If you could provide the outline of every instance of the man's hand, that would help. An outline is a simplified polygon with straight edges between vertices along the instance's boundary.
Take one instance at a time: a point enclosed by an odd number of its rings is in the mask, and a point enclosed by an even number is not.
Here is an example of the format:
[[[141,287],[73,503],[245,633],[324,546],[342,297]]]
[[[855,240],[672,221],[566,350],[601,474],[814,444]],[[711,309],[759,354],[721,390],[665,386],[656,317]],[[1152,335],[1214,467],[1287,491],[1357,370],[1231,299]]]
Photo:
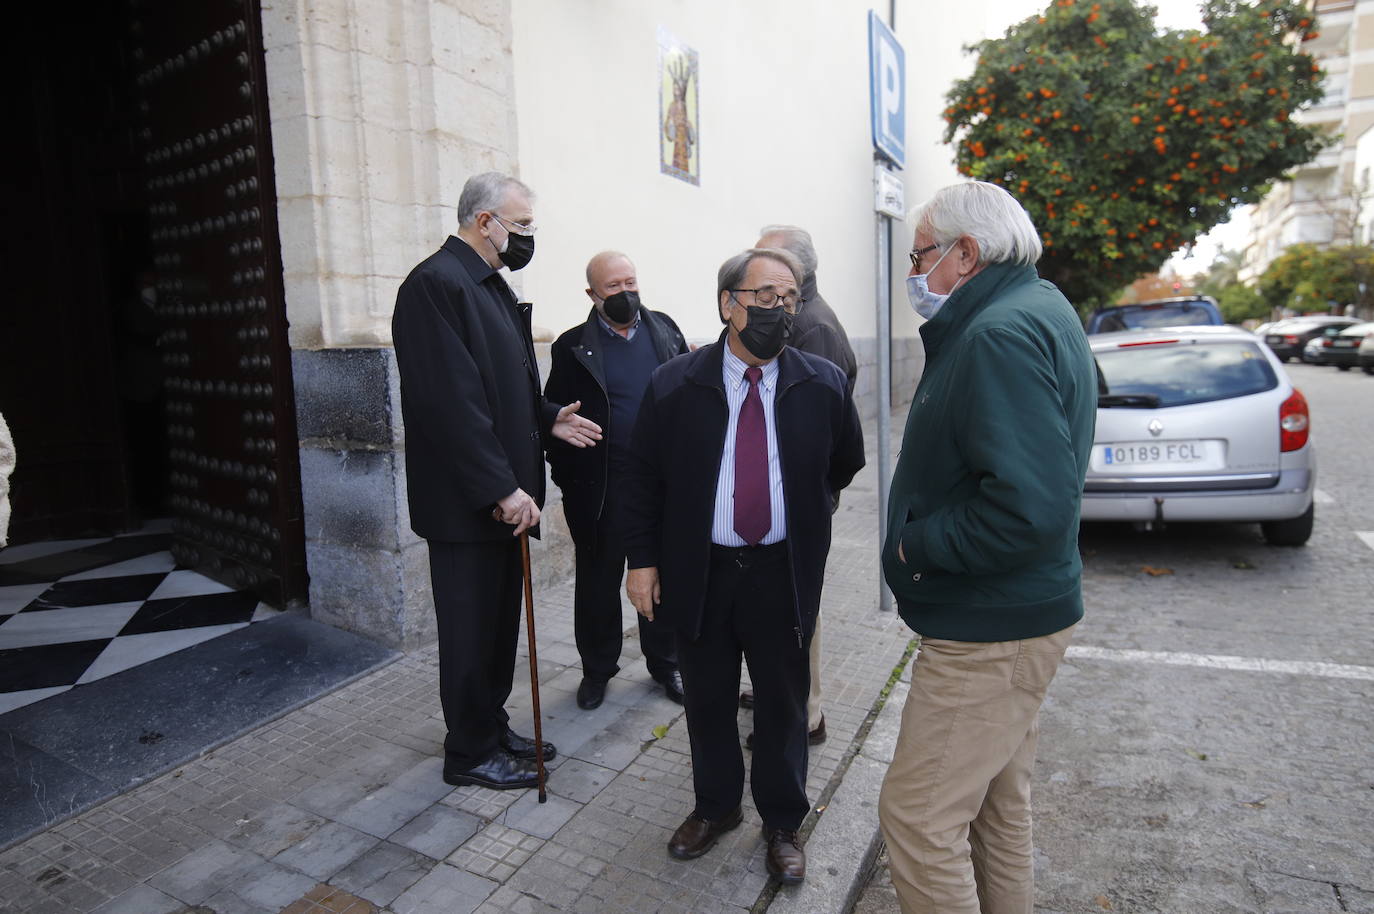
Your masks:
[[[537,524],[541,513],[533,498],[518,487],[509,495],[499,501],[493,512],[493,517],[503,523],[516,525],[513,535],[518,536],[523,532]]]
[[[626,591],[637,612],[650,621],[654,621],[654,608],[660,601],[660,589],[658,569],[655,567],[629,569],[626,579]]]
[[[581,404],[579,400],[560,408],[552,428],[552,434],[559,439],[573,446],[581,448],[593,446],[602,438],[602,430],[600,426],[588,419],[577,414]]]

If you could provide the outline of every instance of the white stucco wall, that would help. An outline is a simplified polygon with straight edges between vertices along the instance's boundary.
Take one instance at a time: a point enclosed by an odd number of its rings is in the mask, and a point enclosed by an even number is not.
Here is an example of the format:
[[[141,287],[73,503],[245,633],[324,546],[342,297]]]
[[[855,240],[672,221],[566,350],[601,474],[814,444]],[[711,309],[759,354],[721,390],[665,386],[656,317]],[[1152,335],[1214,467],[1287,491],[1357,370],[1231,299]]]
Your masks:
[[[558,333],[586,318],[584,266],[592,254],[609,247],[624,250],[636,262],[645,303],[674,315],[689,337],[712,338],[721,329],[714,307],[716,270],[724,259],[752,244],[764,223],[791,222],[811,230],[820,256],[819,285],[853,337],[875,336],[875,231],[868,91],[868,3],[857,0],[698,0],[511,0],[520,176],[536,190],[539,229],[536,260],[516,278],[535,307],[535,323]],[[945,5],[898,0],[895,30],[907,53],[907,205],[913,206],[938,187],[957,179],[950,150],[941,142],[943,99],[954,79],[970,70],[973,60],[960,49],[1035,10],[1039,3],[980,0]],[[657,67],[660,26],[700,54],[700,187],[659,173]],[[899,224],[894,233],[894,335],[913,336],[918,322],[907,306],[903,287],[910,230]],[[874,7],[885,18],[888,3]]]

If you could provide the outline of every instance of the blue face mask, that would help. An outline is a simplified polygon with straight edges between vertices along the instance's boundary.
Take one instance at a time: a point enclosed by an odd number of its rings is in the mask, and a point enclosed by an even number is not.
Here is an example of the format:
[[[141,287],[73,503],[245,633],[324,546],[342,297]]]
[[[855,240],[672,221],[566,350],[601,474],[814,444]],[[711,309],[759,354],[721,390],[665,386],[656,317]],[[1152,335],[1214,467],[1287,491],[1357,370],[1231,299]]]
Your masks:
[[[929,270],[921,274],[909,275],[906,279],[908,299],[914,311],[927,320],[931,320],[943,306],[953,292],[963,280],[961,276],[950,293],[942,294],[932,292],[928,286],[928,276],[943,260],[954,247],[950,246]]]

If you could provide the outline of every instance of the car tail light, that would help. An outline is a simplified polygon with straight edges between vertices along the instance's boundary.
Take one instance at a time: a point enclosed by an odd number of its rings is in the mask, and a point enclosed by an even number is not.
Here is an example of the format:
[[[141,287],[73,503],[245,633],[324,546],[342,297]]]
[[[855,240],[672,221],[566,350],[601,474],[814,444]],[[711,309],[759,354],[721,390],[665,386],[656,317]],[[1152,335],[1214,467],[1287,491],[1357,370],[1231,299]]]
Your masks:
[[[1180,339],[1162,339],[1155,340],[1119,343],[1117,348],[1130,348],[1144,346],[1173,344],[1178,343]]]
[[[1294,389],[1292,394],[1284,401],[1280,408],[1281,452],[1288,452],[1300,449],[1307,444],[1310,430],[1309,414],[1307,402],[1299,390]]]
[[[1287,335],[1283,338],[1286,345],[1297,345],[1300,341],[1298,336]]]
[[[1321,348],[1329,348],[1332,344],[1332,340],[1329,338],[1323,338],[1320,344]]]

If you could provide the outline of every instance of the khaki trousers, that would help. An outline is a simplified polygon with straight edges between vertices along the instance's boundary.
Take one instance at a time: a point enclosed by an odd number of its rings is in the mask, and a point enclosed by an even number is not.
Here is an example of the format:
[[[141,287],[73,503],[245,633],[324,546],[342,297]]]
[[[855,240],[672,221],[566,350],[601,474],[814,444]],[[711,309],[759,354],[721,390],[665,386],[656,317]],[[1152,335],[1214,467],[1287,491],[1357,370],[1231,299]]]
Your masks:
[[[1038,733],[1038,710],[1072,636],[1073,626],[1054,634],[1026,640],[990,643],[921,639],[894,757],[881,790],[879,815],[890,858],[890,873],[904,914],[1033,914],[1033,885],[1030,786]]]

